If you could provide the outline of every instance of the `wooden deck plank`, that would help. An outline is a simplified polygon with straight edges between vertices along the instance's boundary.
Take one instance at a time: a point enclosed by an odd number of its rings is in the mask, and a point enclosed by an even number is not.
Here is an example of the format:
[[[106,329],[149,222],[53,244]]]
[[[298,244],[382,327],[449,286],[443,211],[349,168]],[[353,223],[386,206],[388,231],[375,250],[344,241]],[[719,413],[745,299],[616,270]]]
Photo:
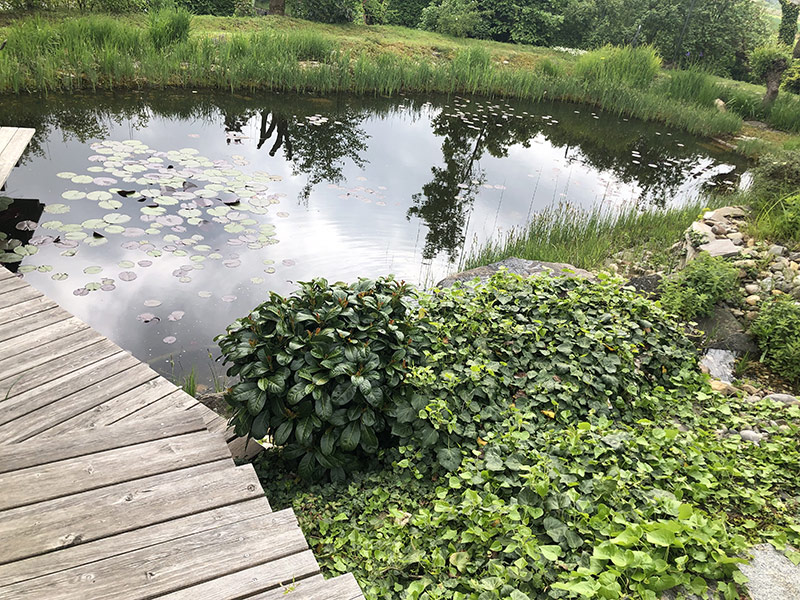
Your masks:
[[[365,600],[358,584],[352,574],[348,573],[326,580],[320,575],[282,586],[273,590],[249,596],[247,600]]]
[[[81,353],[76,357],[69,356],[61,362],[70,361],[67,365],[53,363],[47,364],[47,371],[39,369],[23,373],[14,378],[0,382],[0,396],[7,399],[0,401],[0,425],[55,402],[74,393],[88,388],[101,382],[119,372],[132,368],[139,364],[134,357],[118,349],[110,343],[103,345],[99,344]],[[88,363],[81,367],[72,363],[83,359]]]
[[[184,418],[180,415],[169,414],[160,418],[120,425],[100,431],[94,429],[72,430],[67,437],[59,432],[50,436],[52,430],[33,439],[7,446],[2,449],[2,461],[0,461],[0,474],[63,460],[157,440],[206,430],[202,420]]]
[[[60,341],[68,335],[89,329],[89,326],[75,317],[71,317],[27,333],[22,333],[12,338],[0,342],[0,357],[17,356],[24,352],[34,349],[38,349],[46,343]]]
[[[14,355],[0,360],[0,380],[11,378],[18,374],[47,363],[57,358],[67,355],[94,344],[104,341],[103,336],[88,327],[68,334],[59,339],[47,342],[33,349],[18,353]]]
[[[102,403],[76,415],[51,428],[47,433],[53,433],[68,432],[75,428],[81,429],[116,424],[122,417],[134,413],[141,404],[145,406],[174,391],[174,385],[163,378],[155,376],[144,389],[140,387],[128,391],[106,400]],[[135,423],[138,419],[132,419],[124,423]],[[150,415],[158,417],[162,415]]]
[[[273,561],[285,559],[273,567],[281,579],[289,580],[293,577],[292,570],[308,564],[309,559],[301,554],[308,547],[291,510],[285,510],[248,520],[233,523],[185,537],[64,571],[14,584],[0,590],[14,600],[41,599],[75,600],[119,598],[122,589],[126,600],[135,600],[158,597],[253,566]],[[192,598],[206,598],[201,594]]]
[[[0,127],[0,154],[2,152],[14,136],[16,129],[15,127]]]
[[[88,564],[172,540],[177,540],[184,537],[269,513],[271,509],[265,497],[260,497],[221,507],[94,541],[73,546],[54,552],[3,565],[0,565],[0,597],[3,595],[2,587],[18,582]]]
[[[24,288],[15,289],[4,294],[0,294],[0,309],[8,308],[36,298],[43,297],[43,294],[34,288],[28,286],[22,287]]]
[[[311,551],[306,551],[285,557],[260,565],[255,566],[208,581],[204,583],[161,596],[164,600],[195,600],[199,598],[206,600],[228,600],[245,597],[255,592],[283,587],[280,594],[286,594],[286,590],[291,589],[296,581],[319,574],[319,567]],[[283,596],[284,600],[294,600],[296,597],[293,592],[287,596]]]
[[[0,564],[40,555],[73,545],[88,542],[264,495],[252,466],[231,468],[229,460],[201,465],[99,489],[0,512],[0,538],[5,542],[0,547]]]
[[[26,287],[28,284],[21,278],[16,277],[12,277],[4,280],[0,280],[0,295],[1,295]]]
[[[28,128],[14,128],[15,130],[11,138],[0,151],[0,188],[4,185],[15,166],[17,165],[34,134],[35,130]]]
[[[27,301],[6,308],[0,309],[0,324],[12,323],[18,319],[27,316],[38,313],[45,310],[59,308],[57,304],[51,300],[43,296],[39,296]]]
[[[141,386],[145,386],[157,376],[149,367],[140,363],[132,367],[99,381],[90,390],[84,389],[33,413],[28,413],[13,421],[0,425],[0,439],[4,439],[7,444],[21,441],[48,430],[56,425],[90,409],[108,399]]]
[[[23,335],[57,322],[63,321],[70,318],[70,314],[58,308],[53,307],[40,312],[22,317],[12,322],[0,325],[0,341],[4,341],[14,337]]]
[[[206,431],[201,431],[98,452],[0,474],[0,511],[72,495],[146,477],[183,469],[192,466],[231,458],[223,439]],[[61,450],[56,442],[47,446],[55,454]]]

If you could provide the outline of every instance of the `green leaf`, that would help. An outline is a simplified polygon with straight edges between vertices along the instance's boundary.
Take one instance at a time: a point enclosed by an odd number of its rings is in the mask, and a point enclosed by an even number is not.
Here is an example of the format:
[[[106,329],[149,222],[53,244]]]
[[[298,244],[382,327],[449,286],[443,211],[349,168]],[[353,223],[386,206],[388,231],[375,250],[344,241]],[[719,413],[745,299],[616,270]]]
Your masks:
[[[460,450],[456,448],[439,448],[437,451],[437,460],[440,465],[447,470],[453,472],[460,466],[462,458],[462,454]]]
[[[292,431],[294,425],[294,421],[290,420],[286,420],[277,427],[274,438],[274,442],[276,446],[280,446],[286,443]]]
[[[561,554],[561,547],[557,545],[543,545],[539,546],[539,550],[544,558],[550,561],[554,561],[558,559]]]
[[[269,411],[263,411],[258,414],[251,425],[250,434],[254,439],[259,440],[266,436],[269,423]]]
[[[358,446],[361,434],[360,429],[360,423],[357,421],[352,421],[346,425],[340,437],[339,444],[343,450],[350,452]]]
[[[306,417],[299,420],[296,427],[295,434],[298,443],[304,446],[309,446],[312,438],[313,428],[313,423],[311,417]]]
[[[335,447],[335,443],[338,436],[334,428],[330,428],[322,435],[320,443],[320,448],[323,454],[328,455],[333,454]]]
[[[652,544],[663,547],[669,547],[675,540],[675,536],[673,532],[667,529],[662,527],[646,533],[646,539]]]
[[[469,563],[470,558],[467,552],[460,551],[452,553],[449,558],[449,563],[455,567],[459,572],[463,572],[466,568]]]

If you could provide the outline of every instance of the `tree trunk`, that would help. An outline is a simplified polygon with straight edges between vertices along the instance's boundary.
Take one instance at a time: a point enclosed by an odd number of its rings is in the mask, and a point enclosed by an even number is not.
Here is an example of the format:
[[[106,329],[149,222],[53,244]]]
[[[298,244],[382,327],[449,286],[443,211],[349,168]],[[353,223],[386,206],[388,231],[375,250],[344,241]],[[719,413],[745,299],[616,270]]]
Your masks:
[[[779,41],[784,44],[789,45],[794,44],[798,26],[798,16],[800,16],[800,4],[792,0],[780,0],[782,16],[778,34]]]
[[[278,15],[285,15],[285,0],[269,0],[269,14]]]
[[[794,48],[793,53],[793,58],[796,59],[800,59],[800,39],[798,39],[797,43]]]
[[[775,101],[778,95],[783,72],[783,70],[773,70],[768,73],[765,79],[767,91],[763,99],[763,104],[766,106],[771,106]]]

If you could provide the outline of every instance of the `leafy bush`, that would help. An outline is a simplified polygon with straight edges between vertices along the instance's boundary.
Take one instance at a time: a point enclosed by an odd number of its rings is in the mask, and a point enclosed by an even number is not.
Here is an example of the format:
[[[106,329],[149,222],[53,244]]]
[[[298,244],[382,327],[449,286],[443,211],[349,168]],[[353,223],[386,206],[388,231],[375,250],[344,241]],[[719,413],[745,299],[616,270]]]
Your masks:
[[[654,48],[650,46],[644,46],[633,48],[629,46],[617,47],[608,45],[602,48],[583,54],[576,63],[575,71],[578,76],[586,81],[623,83],[636,88],[647,88],[657,76],[661,66],[661,59]]]
[[[230,389],[227,398],[234,410],[233,422],[239,435],[249,435],[257,439],[270,435],[276,445],[285,446],[284,455],[299,462],[298,471],[305,478],[318,477],[327,471],[336,479],[359,466],[359,459],[375,454],[389,427],[386,417],[405,373],[406,362],[417,358],[413,323],[409,318],[409,287],[390,278],[375,281],[364,279],[350,286],[340,283],[329,285],[323,278],[302,284],[299,292],[286,298],[274,293],[246,317],[236,321],[217,339],[226,362],[232,363],[227,375],[240,377],[240,382]]]
[[[237,0],[174,0],[176,4],[186,9],[193,14],[204,15],[227,16],[234,15],[237,5]],[[171,4],[172,0],[166,0],[166,4]]]
[[[800,150],[794,150],[764,156],[753,170],[753,181],[750,195],[755,208],[759,210],[764,203],[772,203],[778,198],[800,192]]]
[[[781,45],[773,44],[767,44],[754,49],[750,56],[750,64],[752,72],[755,78],[760,81],[765,79],[776,70],[785,71],[791,62],[791,52],[789,48]]]
[[[790,244],[800,244],[800,193],[786,198],[780,198],[770,204],[764,206],[755,219],[755,230],[759,236],[776,242]]]
[[[762,352],[761,360],[785,377],[800,382],[800,304],[788,298],[782,298],[774,301],[761,309],[757,318],[751,326],[751,331],[756,337]]]
[[[623,421],[650,409],[648,392],[658,385],[669,386],[687,376],[695,364],[694,350],[679,329],[671,325],[665,314],[653,303],[624,288],[614,279],[594,283],[578,279],[542,277],[527,279],[502,271],[484,285],[467,285],[441,290],[419,300],[425,318],[426,365],[411,367],[406,383],[413,388],[409,404],[397,403],[393,433],[401,438],[400,445],[435,449],[439,464],[449,471],[457,467],[462,445],[468,447],[507,417],[510,406],[529,413],[533,423],[572,422],[592,414],[611,414]]]
[[[800,59],[795,59],[784,74],[782,82],[782,88],[786,91],[797,94],[800,94]]]
[[[713,257],[703,252],[674,276],[666,278],[661,282],[661,301],[665,309],[687,320],[700,316],[709,316],[717,303],[732,296],[736,289],[739,271],[721,257]]]
[[[389,23],[409,27],[418,27],[423,9],[430,4],[430,0],[389,0],[387,18]]]
[[[770,108],[767,118],[767,123],[774,128],[785,131],[794,132],[800,132],[800,97],[793,94],[781,94],[775,101]]]
[[[293,0],[290,5],[291,14],[293,16],[313,21],[335,24],[340,23],[349,23],[353,21],[358,12],[358,6],[355,0]]]
[[[421,14],[420,27],[424,29],[458,37],[472,37],[481,21],[481,13],[479,9],[477,0],[442,0],[431,4],[423,9]]]
[[[171,7],[161,9],[150,14],[149,20],[148,33],[151,41],[156,48],[161,50],[173,44],[187,41],[191,24],[192,16],[190,12],[182,7]]]

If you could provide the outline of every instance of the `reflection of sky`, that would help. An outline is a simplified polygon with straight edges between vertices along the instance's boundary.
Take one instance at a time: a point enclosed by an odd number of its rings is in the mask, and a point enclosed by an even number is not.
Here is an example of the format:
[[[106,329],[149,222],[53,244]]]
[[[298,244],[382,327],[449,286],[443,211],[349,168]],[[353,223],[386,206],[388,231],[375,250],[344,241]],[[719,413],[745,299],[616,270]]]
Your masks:
[[[258,115],[244,124],[242,143],[229,143],[219,115],[211,120],[150,118],[147,128],[135,130],[135,122],[124,118],[109,119],[110,140],[138,139],[157,152],[193,148],[211,160],[242,158],[248,164],[236,167],[246,173],[265,171],[283,179],[270,184],[268,193],[285,193],[280,204],[269,207],[269,214],[253,216],[261,223],[273,223],[279,243],[256,250],[228,245],[230,235],[217,222],[201,229],[187,225],[183,238],[200,232],[206,243],[226,259],[238,253],[242,266],[227,268],[219,261],[205,260],[203,270],[191,270],[191,282],[181,284],[172,272],[191,263],[190,256],[179,257],[166,253],[157,258],[120,246],[131,239],[110,233],[106,245],[91,247],[81,244],[75,257],[60,256],[63,249],[50,244],[40,247],[39,253],[24,260],[22,265],[52,265],[52,272],[30,272],[24,277],[56,301],[126,349],[170,376],[173,370],[169,358],[176,357],[175,375],[194,365],[205,374],[209,351],[218,355],[212,337],[267,297],[269,289],[285,294],[296,288],[295,282],[321,276],[335,281],[392,273],[413,283],[430,284],[456,268],[442,253],[429,264],[421,258],[427,229],[424,223],[406,216],[414,194],[430,181],[432,166],[443,166],[442,137],[433,134],[431,121],[442,109],[426,104],[419,112],[406,107],[380,116],[367,113],[360,124],[368,149],[363,170],[348,159],[343,164],[344,179],[336,186],[324,182],[314,187],[307,204],[297,200],[308,179],[305,173],[296,174],[281,149],[273,158],[267,154],[274,137],[257,150],[260,122]],[[637,199],[642,191],[636,182],[621,182],[612,169],[595,169],[577,144],[567,148],[549,143],[546,129],[523,145],[511,145],[505,158],[482,155],[473,167],[485,174],[485,184],[505,189],[480,187],[464,235],[467,248],[524,223],[529,214],[551,204],[564,201],[587,208],[602,202],[611,208]],[[86,172],[92,142],[63,141],[61,131],[55,130],[41,143],[45,155],[31,157],[10,179],[7,192],[11,197],[40,199],[44,204],[67,203],[72,210],[65,214],[43,214],[42,221],[57,219],[72,224],[108,213],[91,200],[62,200],[61,193],[69,189],[92,191],[99,186],[77,184],[55,177],[60,171]],[[721,167],[701,149],[697,148],[686,165],[706,174],[681,184],[670,202],[679,202],[694,195],[703,179]],[[115,279],[116,289],[75,296],[73,290],[104,277]],[[128,226],[138,226],[140,203],[126,198],[122,210],[133,217]],[[138,261],[153,260],[152,266],[127,269],[116,266],[122,260]],[[154,313],[161,321],[143,324],[136,317],[143,313]],[[133,270],[138,278],[129,282],[119,281],[120,271]],[[92,265],[104,267],[100,274],[84,275],[83,268]],[[266,274],[263,259],[274,259],[275,274]],[[180,321],[169,321],[166,316],[175,310],[186,312]],[[58,282],[50,277],[57,272],[69,273],[68,279]],[[143,185],[119,183],[119,188],[142,189]],[[158,247],[165,245],[160,235],[150,240]],[[158,307],[146,307],[145,300],[161,301]],[[212,293],[210,299],[198,296],[203,289]],[[163,343],[168,335],[177,338],[174,344]],[[664,136],[665,152],[673,141]],[[171,215],[181,206],[166,206]],[[534,106],[530,118],[541,118]],[[265,279],[263,283],[250,282],[255,276]],[[223,301],[222,296],[236,296],[232,302]],[[56,233],[39,229],[37,235]],[[316,108],[324,115],[324,102]]]

